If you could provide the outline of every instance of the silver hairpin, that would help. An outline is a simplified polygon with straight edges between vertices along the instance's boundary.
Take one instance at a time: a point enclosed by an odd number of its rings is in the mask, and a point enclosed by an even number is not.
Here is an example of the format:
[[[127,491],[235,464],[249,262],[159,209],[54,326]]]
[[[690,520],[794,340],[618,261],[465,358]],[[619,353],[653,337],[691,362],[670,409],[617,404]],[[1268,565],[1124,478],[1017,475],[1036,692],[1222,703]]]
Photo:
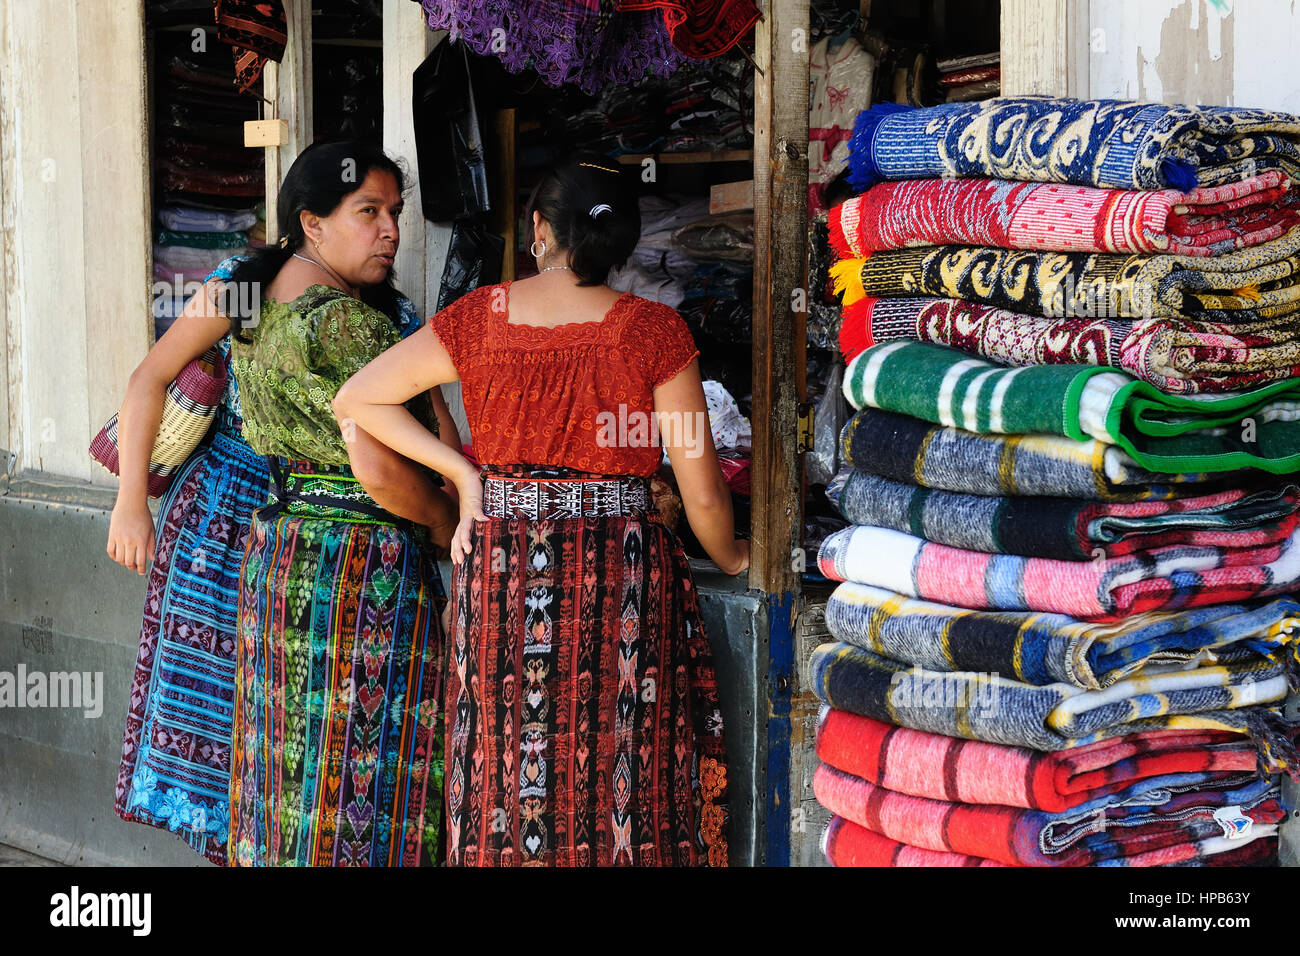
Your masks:
[[[590,217],[594,219],[603,211],[613,212],[612,207],[608,204],[602,203],[593,206],[589,212]]]

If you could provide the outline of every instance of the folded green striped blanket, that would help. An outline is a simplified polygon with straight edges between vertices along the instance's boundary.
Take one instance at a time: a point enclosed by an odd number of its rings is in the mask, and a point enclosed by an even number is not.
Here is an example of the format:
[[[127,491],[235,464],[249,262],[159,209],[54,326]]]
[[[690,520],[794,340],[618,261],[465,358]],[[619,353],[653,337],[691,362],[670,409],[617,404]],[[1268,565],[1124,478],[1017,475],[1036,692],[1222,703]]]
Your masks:
[[[882,298],[866,297],[843,309],[838,343],[846,362],[871,345],[904,338],[950,346],[1010,366],[1058,364],[1108,365],[1119,368],[1169,394],[1215,393],[1248,389],[1273,381],[1300,376],[1300,315],[1229,323],[1196,319],[1051,318],[1020,313],[957,299],[917,297]]]
[[[956,428],[938,426],[907,415],[863,407],[848,421],[840,434],[841,459],[854,469],[930,488],[981,495],[1045,495],[1104,501],[1162,500],[1206,492],[1230,484],[1241,488],[1256,476],[1256,472],[1202,473],[1154,473],[1142,468],[1121,448],[1092,439],[1081,441],[1054,435],[982,435]]]
[[[833,815],[823,835],[822,851],[830,865],[838,867],[1000,867],[1006,864],[986,858],[917,847],[884,837],[844,817]],[[1233,867],[1276,866],[1278,861],[1278,824],[1254,824],[1248,837],[1234,839],[1219,835],[1157,848],[1127,856],[1098,860],[1093,865],[1100,867]]]
[[[1160,254],[1116,254],[1012,250],[976,245],[944,245],[874,252],[865,258],[840,260],[829,269],[835,292],[842,294],[846,307],[867,296],[891,297],[920,295],[967,300],[1015,312],[1054,317],[1115,318],[1177,318],[1208,310],[1226,310],[1239,314],[1243,321],[1259,321],[1259,309],[1293,307],[1300,302],[1300,226],[1276,239],[1226,254],[1205,258]]]
[[[843,382],[844,395],[854,408],[883,408],[939,424],[982,433],[1008,434],[1047,433],[1079,440],[1091,438],[1123,448],[1141,467],[1158,472],[1215,472],[1249,467],[1277,474],[1300,470],[1300,379],[1276,382],[1245,392],[1213,396],[1173,396],[1108,366],[1051,365],[1008,369],[949,347],[910,341],[875,344],[849,363]]]
[[[1300,532],[1277,543],[1226,551],[1212,547],[1176,545],[1090,561],[1067,561],[972,551],[935,543],[892,529],[853,525],[832,533],[820,544],[817,567],[827,579],[867,584],[925,600],[942,600],[965,608],[1046,611],[1093,619],[1112,619],[1145,611],[1196,607],[1273,596],[1300,588]]]
[[[1113,623],[1086,622],[1064,614],[976,610],[913,598],[882,588],[845,581],[830,595],[825,612],[827,628],[834,638],[899,662],[936,670],[997,673],[1030,685],[1062,683],[1097,691],[1149,669],[1195,668],[1206,662],[1227,663],[1262,657],[1282,667],[1293,685],[1300,670],[1300,605],[1290,596],[1255,605],[1223,604],[1184,610],[1139,613]]]
[[[968,550],[1064,560],[1087,560],[1174,545],[1212,546],[1228,551],[1282,542],[1294,532],[1299,518],[1300,488],[1294,485],[1258,490],[1230,489],[1206,495],[1172,500],[1120,503],[1045,496],[985,496],[934,490],[846,468],[827,485],[826,496],[849,523],[894,529],[934,542]]]
[[[1229,827],[1220,824],[1220,818],[1242,835],[1237,844],[1258,836],[1254,828],[1278,825],[1286,816],[1276,779],[1240,774],[1226,780],[1189,787],[1156,788],[1128,803],[1082,812],[1071,810],[1056,815],[1028,809],[930,799],[892,791],[823,764],[814,772],[813,789],[819,803],[837,816],[846,818],[884,837],[916,847],[989,859],[1013,866],[1087,866],[1224,837]]]
[[[884,103],[858,113],[850,143],[850,182],[860,191],[884,179],[975,178],[1069,183],[1115,189],[1178,189],[1186,192],[1200,186],[1232,182],[1275,168],[1300,181],[1300,119],[1290,114],[1268,110],[1221,106],[1166,105],[1126,101],[1020,96],[915,109]]]
[[[1136,733],[1165,729],[1222,731],[1248,734],[1258,747],[1262,768],[1277,773],[1296,765],[1295,726],[1281,716],[1280,706],[1288,691],[1283,666],[1263,658],[1120,680],[1103,690],[1087,690],[1061,682],[1036,686],[986,672],[932,670],[895,661],[846,642],[820,644],[810,656],[808,671],[811,688],[821,701],[835,708],[896,725],[936,734],[1054,752]]]
[[[992,179],[926,179],[878,183],[865,192],[829,210],[829,241],[840,258],[860,258],[880,250],[954,243],[1052,251],[1173,254],[1204,257],[1276,239],[1300,220],[1300,211],[1289,201],[1290,179],[1274,169],[1257,176],[1185,193],[1177,190],[1121,190],[1052,183],[1031,183]]]

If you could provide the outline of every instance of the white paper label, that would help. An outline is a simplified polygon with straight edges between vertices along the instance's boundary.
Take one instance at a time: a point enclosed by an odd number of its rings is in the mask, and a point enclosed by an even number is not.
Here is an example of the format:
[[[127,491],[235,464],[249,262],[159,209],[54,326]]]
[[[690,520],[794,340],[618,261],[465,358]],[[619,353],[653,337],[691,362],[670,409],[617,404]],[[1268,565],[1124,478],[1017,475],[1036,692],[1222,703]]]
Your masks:
[[[1242,813],[1240,806],[1227,806],[1215,811],[1214,818],[1223,828],[1225,837],[1232,839],[1244,839],[1250,835],[1253,825],[1253,820]]]

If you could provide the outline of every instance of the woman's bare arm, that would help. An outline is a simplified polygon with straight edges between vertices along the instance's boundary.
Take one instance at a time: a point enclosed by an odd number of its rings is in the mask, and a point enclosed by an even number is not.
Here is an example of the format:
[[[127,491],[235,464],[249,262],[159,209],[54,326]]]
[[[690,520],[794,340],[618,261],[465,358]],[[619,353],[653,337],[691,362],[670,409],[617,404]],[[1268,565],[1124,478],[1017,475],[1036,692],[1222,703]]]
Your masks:
[[[143,574],[154,550],[154,526],[147,502],[148,467],[162,414],[167,387],[188,363],[201,356],[229,332],[229,321],[217,310],[215,294],[224,283],[214,279],[205,284],[200,292],[191,297],[184,310],[131,375],[118,416],[117,433],[119,460],[119,482],[116,502],[111,519],[106,551],[112,559]]]
[[[711,434],[706,403],[697,361],[692,361],[684,370],[654,390],[654,401],[662,441],[672,466],[690,526],[703,548],[716,565],[727,574],[739,574],[749,566],[749,541],[735,537],[733,511],[730,491],[721,472]]]
[[[387,447],[444,475],[455,484],[459,494],[461,520],[452,541],[452,560],[458,562],[469,550],[469,527],[472,520],[482,520],[482,485],[477,471],[460,452],[435,436],[412,416],[403,403],[422,392],[459,378],[450,357],[430,326],[426,326],[383,353],[350,378],[339,390],[333,402],[334,411],[341,424],[349,421]]]
[[[428,527],[435,544],[443,548],[449,544],[457,524],[457,510],[455,502],[440,488],[435,486],[428,473],[413,462],[380,443],[359,428],[345,430],[350,464],[354,475],[378,505],[391,513]]]

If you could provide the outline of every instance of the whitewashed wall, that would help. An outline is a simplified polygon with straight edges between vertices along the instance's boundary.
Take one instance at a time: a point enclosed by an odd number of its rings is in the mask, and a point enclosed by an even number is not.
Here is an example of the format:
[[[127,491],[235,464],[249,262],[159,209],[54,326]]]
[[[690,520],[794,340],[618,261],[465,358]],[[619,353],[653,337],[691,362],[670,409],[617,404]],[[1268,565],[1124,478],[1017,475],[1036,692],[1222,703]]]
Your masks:
[[[1177,103],[1195,103],[1270,108],[1300,113],[1300,68],[1300,10],[1292,0],[1002,0],[1003,93],[1036,93]]]
[[[1091,96],[1268,108],[1300,113],[1300,72],[1295,61],[1300,54],[1300,11],[1293,0],[1223,0],[1218,4],[1202,0],[1090,0],[1090,84]]]
[[[149,283],[150,245],[142,0],[5,0],[0,7],[0,216],[3,246],[4,303],[2,307],[4,415],[0,446],[18,451],[20,467],[102,482],[112,480],[86,455],[90,438],[120,403],[128,376],[152,342]]]

